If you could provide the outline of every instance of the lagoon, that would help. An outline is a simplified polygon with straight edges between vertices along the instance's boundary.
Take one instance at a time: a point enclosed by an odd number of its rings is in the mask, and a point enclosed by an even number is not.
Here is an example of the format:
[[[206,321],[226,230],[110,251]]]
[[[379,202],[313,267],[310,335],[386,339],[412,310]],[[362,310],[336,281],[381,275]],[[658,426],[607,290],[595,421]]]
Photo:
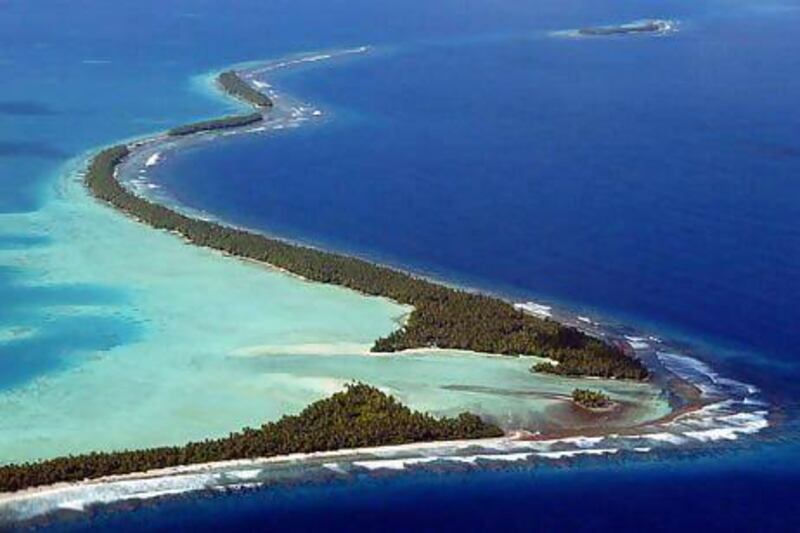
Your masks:
[[[34,214],[3,217],[7,227],[30,227],[50,238],[50,244],[0,253],[2,264],[38,272],[38,285],[71,287],[77,282],[103,287],[122,284],[126,289],[123,300],[58,303],[53,310],[64,315],[90,321],[64,333],[91,339],[104,335],[99,325],[108,320],[127,325],[131,336],[122,339],[117,331],[108,333],[109,343],[101,350],[60,358],[49,371],[0,392],[0,446],[3,462],[15,462],[79,452],[174,444],[216,436],[278,418],[342,388],[349,381],[360,380],[385,389],[413,407],[445,416],[470,409],[495,419],[508,428],[541,426],[545,422],[559,424],[543,412],[564,402],[547,395],[568,396],[577,381],[531,375],[531,358],[514,358],[446,352],[373,356],[367,353],[373,340],[393,330],[408,309],[379,298],[367,297],[335,287],[309,283],[270,269],[184,244],[175,236],[157,232],[119,215],[90,198],[75,175],[67,177],[47,206]],[[650,385],[606,382],[602,385],[620,398],[644,402],[629,421],[644,421],[668,414],[669,406]]]

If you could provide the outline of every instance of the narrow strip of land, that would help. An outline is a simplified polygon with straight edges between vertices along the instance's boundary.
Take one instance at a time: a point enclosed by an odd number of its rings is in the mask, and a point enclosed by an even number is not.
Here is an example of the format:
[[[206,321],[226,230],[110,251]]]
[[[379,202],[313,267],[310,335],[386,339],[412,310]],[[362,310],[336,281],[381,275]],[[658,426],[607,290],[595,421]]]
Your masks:
[[[239,459],[262,458],[291,454],[411,443],[427,441],[472,439],[503,436],[502,430],[472,414],[464,413],[456,417],[439,419],[409,409],[376,388],[363,384],[350,384],[346,390],[309,405],[299,415],[289,415],[256,429],[248,428],[220,439],[213,439],[176,446],[117,452],[98,452],[18,465],[0,466],[0,493],[17,491],[33,487],[187,465]]]
[[[184,136],[198,133],[240,127],[254,124],[263,120],[263,116],[260,112],[251,114],[228,116],[223,118],[204,121],[176,127],[169,130],[167,135],[176,136]]]
[[[220,250],[229,254],[266,263],[313,281],[343,286],[366,294],[385,297],[413,307],[406,324],[386,337],[377,340],[371,350],[378,352],[395,352],[408,349],[433,347],[510,355],[533,355],[547,358],[555,362],[536,365],[536,371],[569,376],[589,376],[643,380],[649,376],[644,365],[618,348],[558,322],[529,315],[496,297],[456,289],[361,259],[302,246],[214,222],[192,218],[132,193],[116,179],[116,168],[131,152],[131,145],[119,145],[101,151],[92,161],[86,176],[86,183],[94,195],[155,228],[176,232],[193,244]],[[218,78],[219,85],[236,97],[243,95],[259,110],[264,102],[243,89],[247,83],[230,70]],[[226,130],[242,126],[237,120],[225,119],[205,122]],[[186,135],[205,131],[209,128],[189,125]]]

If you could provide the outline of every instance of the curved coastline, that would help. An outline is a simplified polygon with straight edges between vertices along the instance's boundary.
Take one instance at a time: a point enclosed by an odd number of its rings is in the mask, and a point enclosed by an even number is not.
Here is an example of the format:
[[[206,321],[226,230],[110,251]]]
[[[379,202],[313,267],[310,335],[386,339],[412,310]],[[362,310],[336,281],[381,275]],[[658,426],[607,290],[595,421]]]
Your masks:
[[[120,176],[120,168],[138,157],[138,165],[147,157],[146,166],[157,165],[162,145],[169,145],[174,136],[179,144],[169,146],[171,151],[198,142],[212,141],[222,136],[268,132],[275,116],[274,130],[299,126],[313,117],[321,117],[322,111],[304,107],[257,78],[270,72],[369,51],[367,46],[324,53],[300,54],[272,61],[250,61],[213,74],[213,85],[219,92],[252,108],[255,114],[261,113],[263,126],[235,123],[218,128],[200,129],[187,135],[172,136],[161,134],[105,149],[92,159],[85,181],[93,195],[143,223],[181,235],[189,243],[215,249],[239,259],[266,266],[307,281],[338,285],[365,295],[382,297],[407,306],[410,310],[396,331],[376,341],[370,351],[374,353],[409,352],[443,348],[451,350],[513,356],[533,355],[545,360],[531,367],[531,371],[570,377],[617,379],[654,382],[669,398],[673,412],[650,423],[668,423],[714,404],[722,397],[721,388],[698,383],[707,379],[716,384],[719,377],[703,363],[675,353],[675,348],[656,337],[634,337],[582,316],[576,316],[533,302],[515,304],[491,294],[449,285],[411,272],[336,252],[330,252],[224,223],[186,209],[179,209],[151,197],[152,189],[133,190]],[[419,310],[416,293],[431,290],[437,308],[430,314],[434,317],[450,294],[457,297],[456,307],[486,303],[502,319],[512,322],[512,335],[518,332],[516,320],[553,327],[555,332],[543,347],[496,343],[465,343],[439,338],[409,339],[406,334]],[[94,190],[92,183],[92,167],[99,162],[99,180],[112,187],[111,195],[118,194],[150,209],[224,233],[220,245],[150,220],[114,199],[106,196],[109,192]],[[386,275],[412,284],[410,291],[393,287],[394,279],[387,287],[373,286],[361,279],[343,280],[337,269],[346,270],[353,265],[379,276]],[[595,356],[617,360],[598,369],[591,366],[572,365],[568,360],[575,352],[576,336],[583,351],[588,345]],[[301,260],[308,258],[321,263],[307,271],[293,259],[283,264],[268,251],[247,249],[254,241],[278,250],[278,258],[288,251],[299,252]],[[539,435],[534,438],[577,435],[586,428]],[[728,379],[738,391],[742,387],[750,394],[758,394],[757,388]],[[553,339],[567,346],[567,357],[552,345]],[[687,372],[674,362],[678,359],[691,362]],[[244,250],[228,242],[241,237],[245,243]],[[508,329],[491,332],[498,337],[508,336]],[[622,366],[613,367],[622,360]]]
[[[124,187],[117,178],[118,168],[142,146],[159,142],[157,138],[107,148],[95,156],[86,175],[86,182],[93,195],[154,228],[176,232],[193,244],[216,249],[235,256],[262,262],[300,276],[308,280],[342,286],[369,295],[385,297],[413,308],[404,326],[374,343],[373,352],[395,352],[409,349],[433,347],[512,355],[535,355],[555,361],[537,364],[534,370],[566,376],[645,380],[649,372],[636,357],[626,353],[620,347],[588,335],[577,329],[524,311],[498,298],[445,286],[426,279],[356,258],[298,245],[222,224],[185,215],[137,195]],[[244,120],[225,118],[171,129],[166,138],[213,134],[220,130],[234,132],[253,123],[252,117]],[[230,86],[217,79],[219,86],[234,97],[240,97],[240,92],[230,93]],[[257,111],[273,107],[254,103],[255,96],[247,100]],[[238,76],[239,87],[246,83],[244,76]],[[226,71],[223,76],[234,76],[233,71]],[[268,121],[270,117],[265,113],[261,120]]]
[[[681,398],[684,403],[666,418],[657,420],[652,424],[668,424],[680,419],[685,416],[690,416],[706,408],[715,404],[715,402],[707,398],[703,398],[702,390],[698,392],[695,388],[693,391],[690,384],[687,389],[681,390],[681,386],[675,387],[668,387]],[[124,152],[118,147],[111,148],[112,152],[106,150],[100,153],[93,161],[93,165],[98,164],[104,167],[102,170],[116,182],[116,176],[117,165],[121,162],[123,157],[128,157],[144,146],[148,146],[152,148],[153,144],[167,139],[163,135],[161,136],[135,141],[131,141],[125,148],[128,152]],[[554,436],[535,435],[537,436],[530,435],[524,436],[515,435],[487,443],[482,443],[486,445],[498,445],[498,442],[502,442],[502,447],[506,448],[519,446],[521,447],[533,445]],[[584,449],[578,446],[575,450],[563,450],[557,449],[554,451],[549,449],[536,452],[545,455],[539,455],[540,458],[545,458],[550,460],[566,458],[574,456],[572,452],[579,453]],[[359,287],[355,286],[350,286],[344,283],[336,283],[336,281],[322,279],[318,279],[313,276],[306,276],[301,273],[294,272],[291,268],[283,268],[286,272],[297,274],[307,279],[343,285],[367,294],[376,294],[375,292],[366,291]],[[659,376],[663,377],[669,375],[676,376],[681,381],[681,385],[685,387],[687,383],[692,383],[692,380],[687,378],[687,376],[675,371],[673,367],[668,369],[662,369],[658,371]],[[650,362],[648,355],[641,347],[641,341],[632,340],[628,343],[630,347],[628,351],[646,359]],[[323,254],[326,258],[335,257],[339,257],[339,260],[348,262],[353,261],[367,263],[360,260],[339,256],[335,254],[313,250],[317,254]],[[387,346],[396,350],[404,350],[408,348],[412,348],[419,347],[423,348],[428,346],[414,346],[412,345],[404,346],[401,341],[394,345],[390,343]],[[193,467],[189,468],[189,472],[200,472],[205,469],[214,468],[217,464],[199,465],[195,468]],[[205,130],[189,133],[188,136],[198,135],[211,136],[221,134]],[[143,477],[161,476],[165,475],[170,476],[175,472],[169,471],[161,471],[147,474]],[[286,250],[294,246],[285,242],[268,239],[274,242],[282,250]],[[248,126],[235,125],[230,128],[224,128],[232,132],[238,132],[248,130]],[[366,450],[356,450],[334,452],[329,452],[330,456],[336,456],[341,454],[356,453],[361,453]],[[443,446],[449,449],[453,447],[453,443],[429,443],[428,446],[435,448]],[[604,451],[600,449],[592,449],[586,452],[589,454],[595,454],[616,453],[612,451]],[[228,249],[211,246],[212,248],[216,248],[236,256],[242,257],[242,254],[237,254],[235,250]],[[137,213],[122,209],[125,212],[135,217],[144,222],[149,222],[146,218],[140,217]],[[575,432],[564,433],[556,436],[558,439],[569,438],[577,434]],[[263,264],[265,263],[276,266],[271,262],[259,257],[249,257],[251,259]],[[377,468],[395,468],[385,461],[374,466]],[[426,286],[435,284],[419,278],[414,278],[416,283],[424,284]],[[608,433],[608,431],[598,431],[596,432],[590,432],[598,438],[603,439],[603,435]],[[408,449],[404,449],[404,453],[410,451],[418,451],[420,447],[416,445],[409,445]],[[472,446],[481,446],[481,442],[474,442],[471,441],[464,446],[468,447]],[[751,427],[745,425],[740,433],[751,433]],[[130,479],[140,479],[143,475],[132,474]],[[517,314],[527,317],[532,316],[521,311],[517,310]],[[156,210],[164,209],[170,211],[162,206],[152,204]],[[440,289],[435,289],[457,292],[447,286]],[[195,244],[199,244],[184,234],[179,232],[186,238]],[[251,238],[267,239],[257,234],[256,236],[247,236]],[[384,268],[370,263],[369,265],[373,268],[380,269]],[[470,295],[469,298],[475,297],[482,298],[482,296],[465,293]],[[581,328],[580,335],[589,335]],[[232,229],[236,234],[247,233]],[[173,212],[176,216],[185,217],[182,214]],[[530,454],[525,451],[526,458],[530,458]],[[575,332],[579,323],[569,328],[575,328]],[[174,228],[167,227],[162,229],[174,230]],[[5,503],[7,499],[3,498],[0,503]],[[508,353],[518,353],[513,350],[509,350]],[[503,302],[506,306],[511,307],[511,304]],[[556,321],[547,320],[544,322],[550,322],[557,323]],[[237,463],[236,467],[240,467],[242,463]],[[640,446],[639,446],[641,452],[645,448]],[[377,293],[377,295],[386,296],[388,295]],[[96,190],[90,188],[96,195]],[[403,273],[401,275],[413,277]],[[288,458],[276,458],[276,460],[283,459]],[[267,112],[263,115],[266,119]],[[254,464],[259,464],[257,459]],[[157,158],[153,163],[157,164]],[[375,450],[367,450],[371,453]],[[327,453],[324,457],[330,457]],[[670,366],[663,364],[662,360],[662,366]],[[519,443],[511,445],[512,442]],[[368,467],[364,466],[363,468],[371,469]],[[660,360],[657,356],[654,359]],[[45,492],[50,489],[46,489],[42,492]],[[23,497],[24,493],[18,496]],[[206,221],[196,221],[207,223]],[[620,378],[626,376],[616,376]],[[581,434],[586,434],[584,430]],[[105,155],[108,159],[104,160]],[[282,266],[277,265],[278,269]],[[388,272],[392,269],[386,269]],[[226,465],[227,468],[232,465]],[[120,159],[116,159],[119,155]],[[160,227],[150,223],[156,227]],[[446,346],[451,348],[454,346]],[[307,248],[305,250],[312,250]],[[164,495],[169,494],[165,492]],[[246,255],[243,257],[248,258]],[[108,198],[102,198],[108,200]],[[402,459],[401,461],[408,459]]]

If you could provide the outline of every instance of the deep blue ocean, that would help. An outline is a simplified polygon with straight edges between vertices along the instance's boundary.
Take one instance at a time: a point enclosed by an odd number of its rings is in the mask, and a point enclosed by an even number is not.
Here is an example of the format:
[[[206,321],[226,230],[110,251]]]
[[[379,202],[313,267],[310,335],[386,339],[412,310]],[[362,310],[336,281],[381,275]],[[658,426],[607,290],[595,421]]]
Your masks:
[[[321,107],[327,119],[318,124],[274,135],[242,137],[188,150],[159,164],[155,179],[181,202],[229,221],[292,239],[353,253],[520,300],[534,298],[682,341],[721,372],[758,385],[780,413],[780,425],[764,438],[705,456],[589,461],[570,467],[455,473],[413,473],[274,488],[241,494],[182,498],[52,525],[56,530],[409,530],[639,530],[797,531],[800,474],[797,432],[800,288],[800,2],[789,0],[724,2],[579,0],[395,2],[280,0],[133,2],[0,0],[0,213],[33,212],[46,203],[57,171],[68,159],[96,146],[219,113],[228,107],[194,89],[189,77],[241,61],[275,58],[292,53],[370,45],[364,56],[293,70],[270,79],[278,89]],[[76,285],[26,289],[26,271],[0,269],[0,325],[32,324],[49,332],[38,345],[8,347],[43,352],[42,364],[55,365],[64,354],[134,340],[137,325],[89,315],[65,323],[48,319],[47,307],[82,302],[124,303],[124,294],[114,288]],[[671,35],[578,39],[551,36],[551,31],[651,17],[677,19],[680,31]],[[0,248],[19,248],[46,245],[46,235],[0,234]],[[0,387],[26,376],[0,351]]]

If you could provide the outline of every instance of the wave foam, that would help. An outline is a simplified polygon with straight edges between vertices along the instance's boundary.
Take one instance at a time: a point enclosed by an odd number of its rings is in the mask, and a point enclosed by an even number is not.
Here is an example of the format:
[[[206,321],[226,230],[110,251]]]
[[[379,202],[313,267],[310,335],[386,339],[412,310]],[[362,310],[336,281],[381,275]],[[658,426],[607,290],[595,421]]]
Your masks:
[[[552,307],[534,302],[529,300],[529,302],[519,303],[514,304],[515,308],[524,312],[530,313],[530,314],[544,318],[552,318]]]
[[[149,156],[145,163],[145,167],[151,167],[155,165],[160,161],[162,156],[159,152],[156,152]]]
[[[337,50],[329,52],[307,54],[292,58],[269,63],[261,67],[254,69],[248,69],[246,73],[250,76],[309,63],[324,61],[352,54],[358,54],[367,52],[369,48],[366,46],[361,46],[356,48]]]
[[[760,392],[758,388],[752,385],[721,376],[705,363],[694,358],[681,354],[662,351],[657,351],[657,357],[667,370],[694,384],[707,396],[728,396],[732,395],[738,397],[751,396]]]
[[[650,348],[650,344],[647,341],[648,339],[642,337],[628,336],[624,336],[630,346],[635,350],[646,350]]]
[[[595,456],[613,454],[617,454],[620,450],[616,448],[603,448],[601,449],[570,450],[547,452],[540,452],[536,454],[537,456],[549,459],[561,459],[570,458],[578,456]]]
[[[376,470],[404,470],[408,466],[428,463],[439,460],[439,457],[419,457],[415,458],[391,459],[385,459],[361,461],[356,461],[352,464],[358,467],[373,471]]]

